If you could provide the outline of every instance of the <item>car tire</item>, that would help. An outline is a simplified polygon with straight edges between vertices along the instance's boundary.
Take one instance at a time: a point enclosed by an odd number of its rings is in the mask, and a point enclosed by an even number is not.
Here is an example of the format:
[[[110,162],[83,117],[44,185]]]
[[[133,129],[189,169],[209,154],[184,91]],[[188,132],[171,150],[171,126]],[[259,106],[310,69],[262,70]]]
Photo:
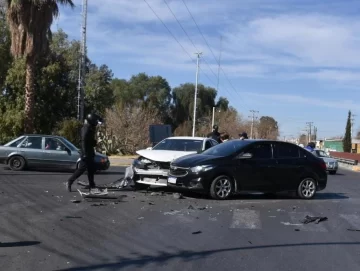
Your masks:
[[[336,175],[337,171],[329,171],[329,174],[332,175]]]
[[[9,159],[8,164],[8,165],[11,169],[12,170],[17,171],[21,171],[25,169],[26,163],[25,159],[21,156],[13,156]]]
[[[214,179],[211,184],[210,189],[210,195],[213,199],[220,200],[225,200],[229,198],[232,194],[234,190],[234,187],[233,182],[231,178],[225,175],[221,175]]]
[[[316,181],[312,178],[308,177],[308,178],[303,179],[300,183],[297,190],[297,194],[299,198],[304,199],[311,199],[315,196],[317,188],[317,186]]]

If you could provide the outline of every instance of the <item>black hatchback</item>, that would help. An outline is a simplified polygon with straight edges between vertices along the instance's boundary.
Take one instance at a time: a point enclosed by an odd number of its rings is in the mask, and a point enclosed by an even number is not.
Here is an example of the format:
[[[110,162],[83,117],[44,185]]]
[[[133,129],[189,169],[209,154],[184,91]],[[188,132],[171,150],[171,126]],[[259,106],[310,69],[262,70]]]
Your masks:
[[[179,188],[189,189],[210,194],[213,199],[226,199],[234,193],[245,191],[254,191],[276,193],[274,192],[292,191],[296,191],[299,197],[305,199],[310,199],[314,197],[316,192],[325,189],[327,182],[327,175],[325,162],[302,148],[294,144],[280,141],[262,140],[231,140],[213,147],[199,154],[193,154],[181,157],[175,160],[171,163],[168,179],[168,186]]]

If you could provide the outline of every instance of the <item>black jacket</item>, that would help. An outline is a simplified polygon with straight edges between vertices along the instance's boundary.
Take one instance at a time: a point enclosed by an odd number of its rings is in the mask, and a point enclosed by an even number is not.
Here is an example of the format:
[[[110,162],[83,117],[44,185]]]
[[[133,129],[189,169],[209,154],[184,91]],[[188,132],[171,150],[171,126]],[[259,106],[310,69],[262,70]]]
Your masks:
[[[93,157],[95,156],[95,152],[94,148],[96,145],[97,144],[96,139],[96,128],[86,123],[82,128],[81,133],[81,153],[82,157]]]
[[[214,131],[210,133],[209,133],[207,137],[210,138],[214,139],[215,140],[219,143],[221,143],[220,137],[220,133],[218,131]]]

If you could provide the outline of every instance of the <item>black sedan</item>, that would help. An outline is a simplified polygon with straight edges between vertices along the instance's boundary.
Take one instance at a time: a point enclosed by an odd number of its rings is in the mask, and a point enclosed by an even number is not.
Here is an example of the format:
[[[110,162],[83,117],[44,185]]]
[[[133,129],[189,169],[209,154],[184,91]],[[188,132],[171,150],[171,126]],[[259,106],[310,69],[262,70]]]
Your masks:
[[[326,164],[323,160],[316,157],[312,154],[295,144],[277,141],[263,140],[232,140],[213,147],[200,154],[193,154],[182,157],[175,160],[171,163],[168,179],[168,186],[176,188],[180,188],[209,193],[213,199],[228,199],[232,194],[243,191],[256,191],[273,193],[287,191],[296,191],[299,197],[305,199],[310,199],[314,197],[316,192],[325,189],[327,182]]]

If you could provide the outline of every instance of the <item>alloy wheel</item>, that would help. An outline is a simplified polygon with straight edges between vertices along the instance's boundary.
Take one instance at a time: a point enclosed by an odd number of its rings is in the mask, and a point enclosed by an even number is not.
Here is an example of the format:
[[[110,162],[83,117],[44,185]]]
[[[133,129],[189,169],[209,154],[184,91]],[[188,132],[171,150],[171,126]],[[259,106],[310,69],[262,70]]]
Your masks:
[[[231,192],[232,186],[231,188],[231,183],[228,179],[224,178],[218,180],[215,186],[215,191],[216,195],[220,198],[224,198],[228,197]]]

